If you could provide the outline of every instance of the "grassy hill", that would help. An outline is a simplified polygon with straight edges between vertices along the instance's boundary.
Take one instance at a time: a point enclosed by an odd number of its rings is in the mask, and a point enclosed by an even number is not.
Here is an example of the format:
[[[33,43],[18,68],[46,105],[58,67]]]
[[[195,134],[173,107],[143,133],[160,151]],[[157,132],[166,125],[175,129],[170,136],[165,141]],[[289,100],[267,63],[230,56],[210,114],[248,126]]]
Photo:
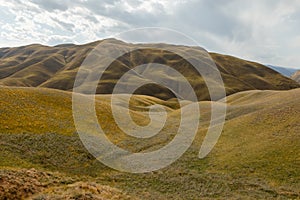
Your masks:
[[[109,44],[105,51],[109,52],[113,52],[114,48],[129,49],[139,47],[139,50],[135,50],[120,57],[111,64],[98,84],[97,94],[111,94],[117,80],[126,72],[136,66],[153,62],[167,65],[177,70],[186,77],[194,89],[199,100],[209,100],[208,92],[203,79],[191,65],[179,56],[167,50],[156,49],[165,47],[191,53],[191,59],[207,61],[206,53],[202,48],[163,44],[131,44],[113,39],[107,39],[83,45],[61,45],[50,47],[36,44],[27,46],[11,48],[4,48],[0,49],[0,85],[7,86],[35,87],[52,88],[64,90],[72,90],[76,74],[80,65],[91,50],[99,44],[103,42]],[[228,95],[241,91],[258,89],[285,90],[300,87],[296,82],[260,64],[220,54],[210,53],[210,55],[215,62],[221,73],[226,89]],[[138,89],[135,94],[140,94],[157,97],[164,100],[173,98],[174,94],[165,88],[158,86],[154,87],[148,84]],[[137,74],[136,79],[145,78],[145,74],[154,73],[164,80],[164,82],[170,82],[177,78],[170,76],[168,71],[153,70],[150,65],[145,71],[136,71]],[[208,67],[212,64],[208,62],[204,67]],[[98,64],[101,65],[101,59]]]
[[[0,193],[3,197],[13,195],[17,197],[26,196],[52,198],[57,197],[83,195],[98,194],[94,191],[102,191],[111,197],[145,199],[225,199],[295,199],[300,198],[300,141],[300,127],[298,121],[300,114],[299,100],[300,90],[296,89],[287,91],[263,91],[253,90],[236,93],[228,97],[228,112],[225,127],[217,144],[209,155],[203,159],[198,158],[199,149],[206,131],[212,102],[206,101],[198,102],[201,109],[200,126],[194,143],[182,157],[170,166],[152,173],[138,174],[131,174],[115,171],[105,166],[93,158],[83,146],[77,134],[73,124],[71,99],[73,95],[69,92],[43,88],[25,88],[1,87],[0,106],[0,149],[0,182],[6,184],[5,188],[10,188],[7,192],[4,188],[4,184],[0,184]],[[115,124],[111,115],[110,104],[110,95],[97,95],[96,100],[96,108],[99,122],[111,140],[123,148],[137,152],[159,148],[172,140],[176,131],[175,125],[178,121],[180,112],[177,100],[166,101],[152,97],[140,95],[136,95],[131,98],[131,109],[130,114],[137,123],[145,125],[150,121],[145,112],[152,104],[160,104],[166,108],[168,115],[168,122],[165,129],[155,137],[141,141],[125,135]],[[120,94],[120,101],[118,109],[122,110],[124,103]],[[17,185],[23,185],[22,190],[16,190]],[[82,98],[89,98],[83,94]]]
[[[0,199],[77,199],[264,199],[300,199],[300,132],[299,119],[300,115],[299,98],[300,92],[297,73],[290,79],[261,64],[225,55],[208,53],[221,73],[227,95],[227,112],[226,121],[221,137],[211,153],[203,159],[198,158],[199,150],[209,125],[212,105],[225,106],[220,102],[211,102],[204,80],[186,60],[173,53],[172,49],[191,53],[192,60],[205,62],[204,72],[208,74],[205,67],[212,67],[205,52],[202,48],[163,44],[131,44],[113,39],[109,39],[83,45],[68,44],[51,47],[36,44],[20,47],[0,49]],[[99,123],[109,139],[118,146],[132,152],[149,152],[163,147],[175,137],[181,119],[180,114],[188,111],[189,99],[177,100],[171,91],[163,87],[151,84],[138,88],[130,99],[129,113],[133,120],[142,127],[151,122],[147,113],[153,105],[161,105],[167,113],[167,120],[163,129],[155,136],[144,139],[135,138],[126,134],[118,126],[113,117],[111,107],[111,94],[117,81],[123,74],[136,66],[153,62],[167,65],[184,75],[193,87],[198,98],[201,113],[198,132],[193,144],[183,156],[170,166],[154,172],[141,174],[131,174],[112,170],[95,159],[84,147],[75,128],[72,110],[72,90],[76,74],[84,59],[92,49],[102,42],[109,45],[102,53],[111,53],[116,48],[128,49],[139,48],[120,57],[111,64],[98,83],[95,100],[95,108]],[[179,89],[180,80],[169,71],[159,70],[153,65],[147,65],[143,70],[139,69],[135,70],[136,76],[131,80],[142,81],[147,80],[147,75],[151,74],[161,78],[166,83],[176,82]],[[126,94],[117,94],[118,103],[115,108],[117,113],[126,112]],[[81,99],[89,103],[92,98],[87,94],[77,94]],[[90,123],[88,116],[82,116],[83,123]],[[88,91],[93,81],[91,79],[86,86]],[[83,102],[81,108],[85,110],[86,106]],[[103,59],[98,62],[101,67]],[[158,119],[152,122],[159,124]],[[157,47],[168,49],[163,51]]]

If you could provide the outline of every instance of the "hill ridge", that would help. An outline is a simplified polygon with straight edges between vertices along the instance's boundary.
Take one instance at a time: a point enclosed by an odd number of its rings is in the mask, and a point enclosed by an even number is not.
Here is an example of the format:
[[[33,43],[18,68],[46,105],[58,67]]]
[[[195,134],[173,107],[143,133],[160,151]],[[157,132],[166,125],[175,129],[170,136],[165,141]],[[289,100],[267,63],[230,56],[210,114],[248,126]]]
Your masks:
[[[48,46],[36,44],[19,47],[5,48],[0,48],[0,85],[5,86],[17,86],[54,88],[64,90],[72,90],[77,71],[88,54],[94,48],[101,42],[112,43],[115,47],[108,47],[107,51],[112,51],[116,46],[122,48],[130,49],[134,47],[140,47],[141,49],[131,52],[122,56],[113,62],[106,74],[106,78],[99,82],[97,92],[99,94],[107,94],[111,93],[117,79],[123,73],[136,66],[147,63],[156,62],[167,65],[177,70],[185,75],[195,90],[199,100],[209,100],[209,95],[203,79],[190,65],[173,53],[157,49],[165,47],[172,49],[178,49],[189,52],[193,52],[193,59],[204,59],[203,55],[207,54],[204,49],[197,47],[192,47],[180,45],[162,44],[136,44],[128,43],[115,39],[111,38],[80,45],[70,44],[63,44],[50,47]],[[300,84],[276,72],[261,64],[237,58],[232,56],[213,53],[208,54],[213,60],[220,71],[226,88],[227,95],[242,91],[256,89],[286,90],[300,87]],[[143,94],[165,99],[173,98],[174,94],[162,87],[155,89],[150,85],[138,89],[137,94]],[[172,77],[168,77],[168,74],[161,74],[152,70],[151,72],[159,75],[166,81],[170,81]]]

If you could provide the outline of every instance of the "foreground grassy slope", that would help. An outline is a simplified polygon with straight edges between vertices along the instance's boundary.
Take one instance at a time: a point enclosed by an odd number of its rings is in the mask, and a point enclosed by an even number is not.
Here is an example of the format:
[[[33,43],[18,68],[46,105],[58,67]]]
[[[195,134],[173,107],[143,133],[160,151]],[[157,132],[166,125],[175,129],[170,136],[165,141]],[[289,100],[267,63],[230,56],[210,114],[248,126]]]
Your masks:
[[[130,196],[119,190],[115,188],[109,186],[101,185],[97,183],[83,180],[78,177],[69,177],[57,172],[55,173],[47,171],[39,171],[34,169],[30,169],[14,170],[5,169],[0,171],[1,182],[0,189],[0,199],[46,199],[48,200],[55,199],[111,199],[115,200],[122,199],[136,199],[132,196]]]
[[[216,168],[220,168],[216,163],[223,163],[222,170],[226,171],[229,170],[235,173],[240,174],[256,175],[258,174],[268,176],[274,185],[292,183],[299,188],[300,180],[299,168],[300,164],[299,152],[300,144],[300,131],[299,120],[300,113],[299,100],[300,90],[296,90],[288,92],[262,91],[241,92],[228,98],[230,107],[229,106],[228,118],[226,125],[223,131],[222,139],[218,143],[214,151]]]
[[[177,161],[168,167],[153,173],[140,174],[136,175],[119,172],[110,169],[96,160],[86,151],[77,135],[73,125],[71,105],[71,93],[55,90],[36,88],[1,88],[0,115],[1,122],[0,147],[0,160],[2,183],[9,174],[18,174],[20,169],[36,168],[38,174],[60,172],[58,176],[60,181],[40,187],[27,194],[34,195],[43,194],[50,198],[54,195],[75,195],[70,191],[84,184],[83,188],[98,188],[103,186],[112,187],[113,194],[120,195],[120,198],[127,198],[126,194],[141,199],[200,199],[230,198],[235,199],[296,199],[300,197],[300,157],[300,129],[298,121],[300,114],[299,100],[300,90],[280,91],[251,91],[238,93],[228,97],[228,111],[227,120],[222,134],[217,144],[209,156],[201,160],[197,157],[200,146],[207,127],[211,102],[201,102],[201,126],[195,141],[189,150]],[[142,96],[133,96],[131,116],[140,124],[146,123],[149,119],[142,111],[147,110],[147,106],[158,103],[164,106],[168,112],[170,124],[166,124],[167,128],[152,139],[142,142],[128,137],[118,129],[113,121],[109,108],[109,95],[102,95],[97,97],[97,111],[99,119],[111,140],[121,147],[137,152],[160,147],[171,140],[176,131],[174,124],[179,113],[177,102],[163,101],[152,97]],[[10,187],[20,183],[10,182]],[[11,191],[7,191],[3,196],[9,196]],[[124,106],[121,99],[120,107]]]
[[[170,51],[158,49],[156,48],[167,48],[176,51],[189,52],[194,60],[201,60],[207,63],[204,68],[210,67],[212,63],[207,62],[208,58],[206,52],[200,48],[163,44],[130,44],[113,39],[108,39],[83,45],[62,45],[51,47],[40,45],[33,45],[11,48],[4,48],[0,49],[0,85],[9,86],[22,86],[52,88],[64,90],[72,90],[74,83],[76,72],[87,55],[97,44],[104,43],[109,45],[102,51],[111,52],[116,48],[125,49],[129,50],[136,47],[141,49],[125,54],[112,63],[105,73],[103,78],[98,85],[97,93],[102,94],[111,94],[117,80],[126,72],[136,66],[149,63],[160,63],[171,67],[177,70],[187,78],[195,90],[199,100],[209,100],[208,92],[203,79],[187,61]],[[232,94],[240,91],[257,89],[284,90],[300,87],[296,82],[274,71],[263,65],[229,56],[212,53],[210,55],[215,62],[220,71],[225,84],[227,94]],[[135,93],[153,96],[163,99],[169,99],[175,96],[170,91],[163,87],[150,85],[147,85],[138,89]],[[144,80],[147,74],[151,73],[160,77],[166,82],[175,81],[168,71],[155,70],[155,66],[149,66],[143,71],[135,71],[140,75],[134,78]],[[98,62],[101,67],[102,60]]]

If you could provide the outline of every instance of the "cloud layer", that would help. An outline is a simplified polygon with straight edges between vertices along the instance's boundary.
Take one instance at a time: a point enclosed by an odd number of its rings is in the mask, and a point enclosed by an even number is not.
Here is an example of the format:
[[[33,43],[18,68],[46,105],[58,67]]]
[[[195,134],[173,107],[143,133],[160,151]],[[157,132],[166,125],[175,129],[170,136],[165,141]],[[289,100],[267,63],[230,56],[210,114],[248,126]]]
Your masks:
[[[164,0],[70,0],[61,1],[57,0],[16,0],[8,1],[0,0],[0,46],[18,46],[33,43],[40,43],[50,45],[54,45],[62,43],[84,43],[113,36],[117,33],[135,28],[148,27],[164,27],[179,31],[193,38],[207,50],[229,54],[265,63],[296,68],[300,68],[300,57],[297,52],[300,48],[300,1],[296,0],[287,1],[283,0],[255,0],[251,1],[237,0],[176,0],[172,1]],[[185,41],[178,41],[178,43],[185,43]]]

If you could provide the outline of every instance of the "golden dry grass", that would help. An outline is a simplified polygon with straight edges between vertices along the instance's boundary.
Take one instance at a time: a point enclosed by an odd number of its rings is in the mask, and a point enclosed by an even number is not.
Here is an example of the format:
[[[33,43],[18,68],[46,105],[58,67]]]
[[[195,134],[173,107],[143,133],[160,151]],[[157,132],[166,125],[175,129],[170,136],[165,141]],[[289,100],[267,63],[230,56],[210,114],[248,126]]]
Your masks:
[[[200,126],[195,142],[187,152],[177,161],[168,167],[153,173],[137,175],[117,172],[106,167],[92,157],[83,147],[75,131],[73,124],[71,105],[71,93],[57,90],[37,88],[12,88],[2,87],[1,92],[0,111],[1,118],[0,163],[1,169],[12,168],[30,168],[34,167],[40,170],[59,171],[67,177],[75,176],[90,183],[94,183],[118,188],[128,194],[143,199],[164,199],[168,198],[179,199],[222,199],[226,198],[237,199],[296,199],[300,197],[300,158],[300,129],[298,121],[300,114],[299,100],[300,90],[278,91],[260,91],[256,90],[237,93],[228,97],[228,111],[226,123],[220,139],[211,153],[204,159],[197,158],[198,153],[203,136],[205,135],[210,114],[210,107],[212,102],[206,101],[199,103],[201,110]],[[109,99],[111,95],[98,95],[96,99],[97,113],[100,121],[112,141],[124,148],[135,151],[151,150],[162,146],[171,140],[176,131],[175,125],[180,112],[176,101],[164,101],[153,97],[137,95],[131,99],[131,116],[140,124],[146,123],[149,119],[144,112],[148,106],[159,103],[165,107],[169,115],[169,121],[163,133],[145,142],[134,140],[122,133],[113,121],[110,111]],[[76,185],[64,185],[49,190],[45,195],[51,196],[64,190],[68,194]],[[120,110],[125,105],[120,95]]]
[[[64,174],[38,170],[31,168],[33,169],[25,169],[21,170],[11,169],[5,169],[0,171],[1,182],[0,189],[0,199],[39,199],[50,200],[57,199],[55,200],[72,199],[92,199],[99,200],[110,199],[114,200],[123,199],[135,199],[135,198],[126,194],[118,189],[108,186],[97,183],[91,182],[85,182],[81,180],[77,177],[66,177]]]

